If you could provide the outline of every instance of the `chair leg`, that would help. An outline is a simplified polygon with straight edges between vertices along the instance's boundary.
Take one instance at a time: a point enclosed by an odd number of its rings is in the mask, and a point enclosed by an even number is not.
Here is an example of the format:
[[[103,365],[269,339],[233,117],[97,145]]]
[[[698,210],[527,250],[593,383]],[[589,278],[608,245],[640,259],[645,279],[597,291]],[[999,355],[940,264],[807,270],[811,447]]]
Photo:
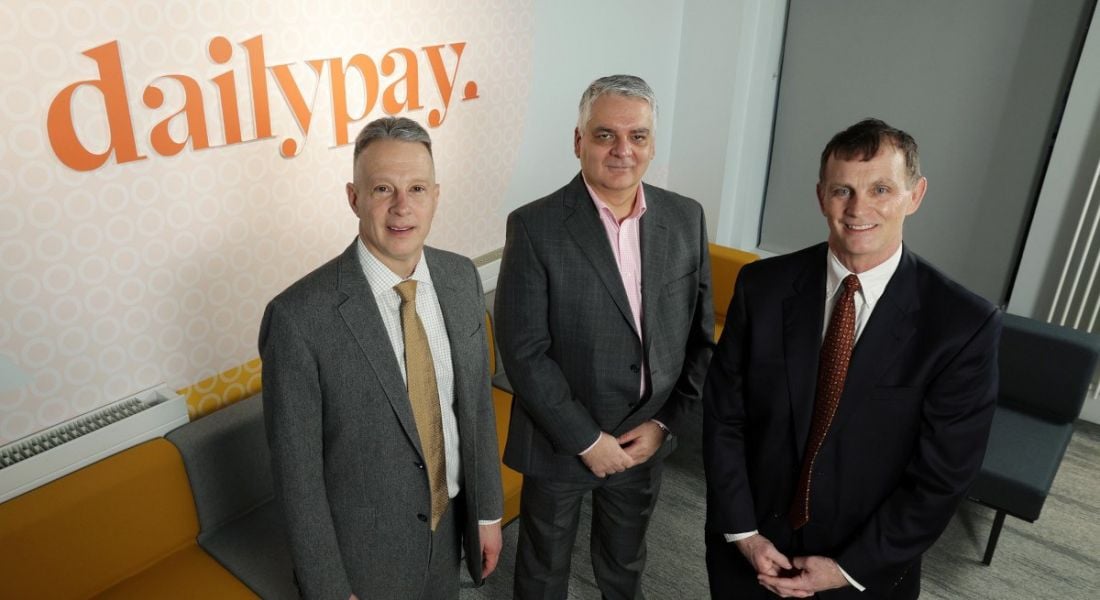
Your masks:
[[[1006,515],[1004,511],[998,510],[996,513],[983,559],[983,564],[987,566],[991,564],[992,559]]]

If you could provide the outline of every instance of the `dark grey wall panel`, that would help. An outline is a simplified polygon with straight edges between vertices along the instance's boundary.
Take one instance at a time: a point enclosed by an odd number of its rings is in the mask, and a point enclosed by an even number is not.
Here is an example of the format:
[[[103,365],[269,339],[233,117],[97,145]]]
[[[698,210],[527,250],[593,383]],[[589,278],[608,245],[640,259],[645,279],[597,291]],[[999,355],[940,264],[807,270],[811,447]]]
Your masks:
[[[1035,197],[1082,37],[1095,0],[928,0],[920,2],[893,0],[792,0],[790,7],[760,247],[782,253],[821,241],[828,235],[814,196],[820,151],[832,134],[866,116],[876,116],[911,133],[920,145],[923,171],[929,180],[929,191],[920,210],[906,221],[905,240],[914,250],[975,291],[1001,304],[1015,266],[1027,217]]]

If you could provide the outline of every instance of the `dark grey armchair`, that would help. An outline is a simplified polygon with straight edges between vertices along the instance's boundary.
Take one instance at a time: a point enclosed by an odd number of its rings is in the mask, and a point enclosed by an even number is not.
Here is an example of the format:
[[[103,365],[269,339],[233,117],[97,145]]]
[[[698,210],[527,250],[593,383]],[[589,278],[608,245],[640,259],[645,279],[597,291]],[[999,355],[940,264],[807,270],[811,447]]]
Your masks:
[[[992,430],[982,468],[969,493],[971,499],[997,510],[982,563],[988,566],[991,562],[1006,514],[1031,522],[1037,520],[1071,438],[1074,422],[1080,413],[1100,357],[1100,336],[1005,313],[999,356],[1000,380],[999,395]]]

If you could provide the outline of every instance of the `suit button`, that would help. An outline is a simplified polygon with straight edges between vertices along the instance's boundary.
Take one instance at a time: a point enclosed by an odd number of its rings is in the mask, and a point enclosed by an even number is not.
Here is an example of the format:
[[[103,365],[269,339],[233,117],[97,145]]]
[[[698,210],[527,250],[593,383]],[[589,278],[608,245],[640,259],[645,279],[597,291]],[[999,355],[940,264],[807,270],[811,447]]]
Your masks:
[[[425,468],[422,462],[417,461],[413,463],[417,468],[422,470]]]
[[[417,517],[421,522],[427,522],[427,516],[421,513],[422,514],[418,514]]]
[[[636,404],[637,403],[632,401],[627,403],[629,408],[633,408]]]
[[[631,372],[636,373],[634,374],[640,373],[640,369],[639,365],[633,363],[630,367]]]

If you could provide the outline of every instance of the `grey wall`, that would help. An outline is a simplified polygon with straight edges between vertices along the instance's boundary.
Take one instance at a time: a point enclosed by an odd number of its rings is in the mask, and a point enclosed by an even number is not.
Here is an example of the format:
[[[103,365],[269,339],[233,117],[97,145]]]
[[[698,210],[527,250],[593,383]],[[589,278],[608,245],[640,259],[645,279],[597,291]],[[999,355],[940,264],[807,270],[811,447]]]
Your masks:
[[[645,180],[663,186],[666,180],[676,101],[676,85],[683,2],[656,0],[613,0],[597,2],[572,0],[535,3],[535,35],[532,60],[531,87],[523,132],[502,131],[499,135],[516,136],[521,139],[517,161],[502,208],[504,213],[554,191],[567,183],[579,170],[579,163],[573,152],[573,131],[576,123],[579,98],[587,85],[600,76],[618,73],[634,74],[645,78],[657,94],[660,112],[656,136],[657,152]]]
[[[920,3],[897,0],[792,0],[790,7],[760,247],[773,252],[791,251],[825,239],[826,231],[814,194],[820,150],[834,133],[866,116],[876,116],[911,133],[920,145],[923,171],[929,180],[929,191],[919,212],[906,221],[905,240],[911,247],[959,281],[996,303],[1002,303],[1022,240],[1025,217],[1035,194],[1064,91],[1070,78],[1082,24],[1091,10],[1092,0],[930,0]]]

